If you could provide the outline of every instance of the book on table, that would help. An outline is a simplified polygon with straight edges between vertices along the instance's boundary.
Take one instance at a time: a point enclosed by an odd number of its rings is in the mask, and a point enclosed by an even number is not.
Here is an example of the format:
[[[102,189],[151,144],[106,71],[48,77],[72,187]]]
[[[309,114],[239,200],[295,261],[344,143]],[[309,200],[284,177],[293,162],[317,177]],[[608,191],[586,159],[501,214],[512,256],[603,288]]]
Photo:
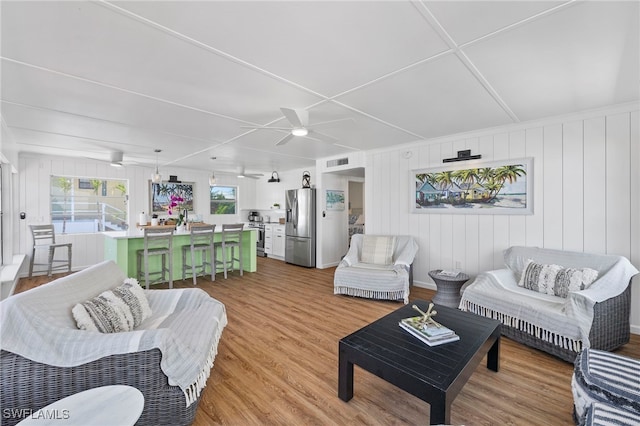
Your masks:
[[[412,317],[403,319],[399,322],[399,326],[430,346],[435,346],[456,341],[459,340],[459,336],[452,330],[446,327],[433,324],[422,325],[421,321],[422,317]]]

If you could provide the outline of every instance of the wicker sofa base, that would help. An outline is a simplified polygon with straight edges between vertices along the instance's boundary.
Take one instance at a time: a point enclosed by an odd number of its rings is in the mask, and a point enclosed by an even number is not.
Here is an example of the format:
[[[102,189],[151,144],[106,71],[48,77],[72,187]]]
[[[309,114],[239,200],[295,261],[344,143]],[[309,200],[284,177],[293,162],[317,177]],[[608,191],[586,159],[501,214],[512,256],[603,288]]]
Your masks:
[[[607,351],[615,349],[629,342],[630,338],[630,323],[631,281],[625,291],[619,295],[594,305],[594,317],[589,337],[591,348]],[[503,335],[513,340],[531,347],[547,352],[564,360],[573,363],[578,353],[538,338],[530,334],[520,330],[503,324],[501,328]]]
[[[23,419],[14,413],[29,416],[29,410],[35,411],[63,398],[82,391],[97,387],[109,385],[129,385],[141,391],[144,397],[144,409],[136,425],[189,425],[193,423],[199,399],[188,407],[182,390],[176,386],[169,386],[167,377],[160,368],[161,354],[159,349],[109,356],[75,367],[57,367],[32,361],[21,356],[4,350],[0,352],[0,381],[1,385],[0,404],[2,408],[2,425],[14,425]]]

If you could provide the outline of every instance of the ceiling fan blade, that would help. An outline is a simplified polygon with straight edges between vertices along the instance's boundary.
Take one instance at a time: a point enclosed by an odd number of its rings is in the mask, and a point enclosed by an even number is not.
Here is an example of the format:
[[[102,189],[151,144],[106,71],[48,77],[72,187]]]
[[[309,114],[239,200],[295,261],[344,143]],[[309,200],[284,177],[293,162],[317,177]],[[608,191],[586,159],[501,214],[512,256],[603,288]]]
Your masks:
[[[290,140],[295,136],[290,133],[289,133],[283,137],[278,141],[277,141],[275,145],[278,146],[283,145],[290,141]]]
[[[313,124],[308,126],[309,128],[313,128],[317,126],[319,126],[336,123],[338,122],[347,121],[355,122],[356,121],[352,118],[343,118],[339,119],[331,120],[328,121],[316,123]]]
[[[261,126],[240,126],[240,128],[247,129],[255,129],[259,130],[264,129],[283,130],[289,131],[293,129],[289,127],[281,127]]]
[[[282,112],[290,123],[291,123],[293,127],[306,127],[308,124],[308,119],[309,115],[307,110],[301,109],[281,108]]]
[[[308,131],[308,135],[303,137],[327,143],[335,144],[336,143],[340,141],[337,139],[322,133],[309,129]]]

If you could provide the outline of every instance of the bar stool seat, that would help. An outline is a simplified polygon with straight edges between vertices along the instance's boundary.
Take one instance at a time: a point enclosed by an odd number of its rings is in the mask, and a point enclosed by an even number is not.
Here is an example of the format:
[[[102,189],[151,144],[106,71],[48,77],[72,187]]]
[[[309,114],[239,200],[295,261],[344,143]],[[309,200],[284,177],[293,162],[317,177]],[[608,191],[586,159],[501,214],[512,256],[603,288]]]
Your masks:
[[[215,243],[216,249],[221,248],[221,260],[215,260],[216,270],[217,271],[218,265],[221,265],[224,271],[224,278],[227,279],[228,270],[234,271],[234,262],[238,261],[240,276],[243,276],[242,245],[242,237],[244,224],[240,223],[241,224],[223,224],[221,241]],[[238,251],[236,258],[235,251],[236,247]]]
[[[144,248],[136,250],[137,258],[137,280],[142,281],[143,275],[147,291],[149,289],[149,285],[167,281],[166,274],[168,273],[169,288],[173,289],[173,262],[172,251],[173,229],[160,229],[144,228]],[[162,255],[162,261],[160,270],[151,272],[149,269],[149,256]],[[150,276],[160,276],[155,280],[150,282]],[[141,266],[144,259],[144,270]]]
[[[206,267],[209,266],[211,273],[211,281],[215,281],[215,268],[216,256],[214,242],[215,225],[204,225],[198,226],[192,225],[190,232],[190,244],[182,245],[182,280],[186,279],[187,270],[191,268],[191,271],[194,287],[197,283],[197,273],[196,268],[200,268],[199,272],[201,276],[206,276]],[[199,265],[196,265],[196,252],[201,252],[201,261]],[[187,264],[187,253],[190,253],[191,264]],[[207,261],[207,251],[209,251],[209,261]]]
[[[29,270],[29,277],[32,277],[34,266],[41,266],[46,265],[47,276],[52,277],[52,271],[63,268],[67,268],[67,272],[71,272],[72,256],[72,243],[55,243],[55,229],[51,223],[46,225],[29,225],[33,239],[33,244]],[[36,250],[48,250],[48,259],[47,263],[35,263]],[[67,259],[55,259],[55,253],[57,248],[67,248]]]

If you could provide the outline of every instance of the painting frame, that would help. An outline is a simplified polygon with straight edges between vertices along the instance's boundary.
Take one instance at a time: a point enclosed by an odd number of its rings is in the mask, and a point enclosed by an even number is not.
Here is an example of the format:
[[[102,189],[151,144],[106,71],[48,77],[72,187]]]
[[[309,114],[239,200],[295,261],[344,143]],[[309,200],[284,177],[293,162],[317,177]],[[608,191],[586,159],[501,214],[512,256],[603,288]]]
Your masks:
[[[215,215],[234,215],[238,213],[238,185],[220,185],[216,184],[214,185],[210,185],[210,198],[209,202],[210,206],[210,214]],[[229,192],[233,192],[233,198],[228,198]],[[215,194],[219,194],[220,198]]]
[[[325,193],[326,210],[335,211],[345,211],[345,199],[344,190],[326,190]]]
[[[171,201],[170,196],[176,195],[184,199],[179,205],[175,207],[176,210],[193,212],[195,208],[194,202],[195,186],[195,182],[179,182],[163,181],[159,183],[154,183],[149,179],[149,212],[152,214],[168,214]]]
[[[532,157],[490,161],[477,160],[460,162],[439,167],[410,170],[410,213],[445,214],[467,214],[528,215],[534,214],[533,191],[534,174]]]

